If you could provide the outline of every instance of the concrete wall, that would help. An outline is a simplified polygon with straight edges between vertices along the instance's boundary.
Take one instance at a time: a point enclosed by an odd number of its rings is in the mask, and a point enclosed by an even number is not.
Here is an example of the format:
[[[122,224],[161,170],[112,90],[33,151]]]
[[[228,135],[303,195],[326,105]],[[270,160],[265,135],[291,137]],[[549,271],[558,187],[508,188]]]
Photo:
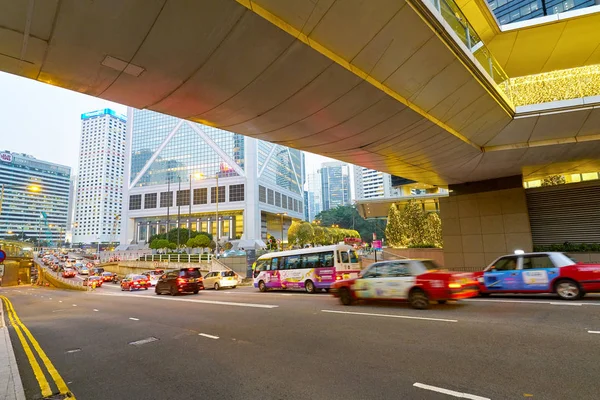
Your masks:
[[[444,246],[445,267],[449,269],[457,268],[479,270],[487,265],[500,256],[511,253],[518,249],[526,251],[532,251],[532,239],[526,200],[525,191],[522,187],[476,193],[452,195],[446,198],[440,198],[440,216],[442,220],[442,227]]]
[[[4,275],[0,278],[1,286],[13,286],[18,285],[18,281],[20,278],[22,284],[30,284],[30,269],[32,265],[31,259],[25,258],[13,258],[9,257],[3,261],[4,267]]]
[[[203,263],[194,263],[160,262],[128,261],[120,261],[122,262],[103,264],[102,266],[106,271],[116,273],[121,277],[125,276],[129,274],[140,273],[156,269],[168,270],[182,268],[200,268],[203,273],[210,271],[211,268],[209,264]]]

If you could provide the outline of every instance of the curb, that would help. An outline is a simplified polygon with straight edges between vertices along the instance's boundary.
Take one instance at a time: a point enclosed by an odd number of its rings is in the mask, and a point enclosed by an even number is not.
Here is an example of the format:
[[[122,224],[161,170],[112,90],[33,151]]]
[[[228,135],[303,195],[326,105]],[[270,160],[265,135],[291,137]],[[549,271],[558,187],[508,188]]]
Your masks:
[[[3,398],[7,399],[24,400],[26,399],[20,375],[18,369],[13,347],[11,341],[8,327],[4,319],[3,303],[0,299],[0,341],[4,341],[6,345],[6,355],[8,359],[9,373],[8,384],[6,388],[7,390],[11,390],[11,380],[12,382],[12,388],[14,392],[14,398],[9,392],[5,392]],[[4,358],[2,353],[0,354],[0,358]]]

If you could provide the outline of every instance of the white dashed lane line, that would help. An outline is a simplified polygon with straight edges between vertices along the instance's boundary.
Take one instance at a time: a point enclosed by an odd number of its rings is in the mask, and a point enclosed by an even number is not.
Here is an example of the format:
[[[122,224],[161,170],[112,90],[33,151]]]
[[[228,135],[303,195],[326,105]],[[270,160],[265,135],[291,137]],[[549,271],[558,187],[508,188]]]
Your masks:
[[[131,317],[128,319],[135,321],[140,321],[138,320],[140,319]]]
[[[100,310],[96,309],[93,309],[94,312],[98,312]]]
[[[208,337],[206,338],[215,339],[215,340],[220,338],[217,336],[207,334],[203,333],[200,333],[199,336]]]
[[[414,383],[413,386],[422,389],[436,392],[459,398],[474,400],[491,400],[488,398],[479,396],[466,393],[463,393],[455,391],[434,386],[424,384],[420,383]]]
[[[600,331],[588,331],[588,333],[593,334],[600,334]]]

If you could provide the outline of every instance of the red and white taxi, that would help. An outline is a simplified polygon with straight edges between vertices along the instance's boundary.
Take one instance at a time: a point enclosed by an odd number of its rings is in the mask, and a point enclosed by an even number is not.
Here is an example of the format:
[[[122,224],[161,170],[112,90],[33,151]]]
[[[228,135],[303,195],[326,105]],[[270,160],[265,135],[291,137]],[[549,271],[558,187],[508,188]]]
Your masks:
[[[121,282],[121,291],[127,290],[131,291],[135,289],[141,290],[142,289],[147,290],[151,285],[149,281],[147,276],[139,274],[128,274]]]
[[[590,264],[578,263],[563,253],[557,252],[538,252],[508,255],[499,258],[482,271],[474,273],[478,282],[480,294],[486,296],[495,293],[555,293],[561,298],[567,300],[579,299],[587,293],[600,292],[600,264]]]
[[[442,304],[449,300],[463,299],[477,296],[478,292],[477,284],[472,273],[453,272],[442,270],[432,260],[418,260],[404,259],[378,262],[364,269],[358,278],[336,281],[332,286],[331,290],[334,296],[339,297],[343,305],[351,305],[357,300],[408,300],[411,306],[418,309],[427,309],[431,300]]]

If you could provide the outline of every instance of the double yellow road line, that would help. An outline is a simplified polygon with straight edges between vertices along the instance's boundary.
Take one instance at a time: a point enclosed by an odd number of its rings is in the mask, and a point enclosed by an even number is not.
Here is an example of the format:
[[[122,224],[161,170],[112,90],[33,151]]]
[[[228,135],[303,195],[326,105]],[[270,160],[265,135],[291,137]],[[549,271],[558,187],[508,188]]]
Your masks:
[[[20,341],[29,362],[32,368],[41,390],[42,397],[48,397],[53,395],[50,385],[38,361],[34,355],[37,354],[59,390],[60,394],[65,395],[69,398],[74,400],[75,398],[68,388],[65,382],[37,341],[26,326],[20,320],[9,299],[4,296],[0,296],[0,299],[4,301],[7,315]]]

